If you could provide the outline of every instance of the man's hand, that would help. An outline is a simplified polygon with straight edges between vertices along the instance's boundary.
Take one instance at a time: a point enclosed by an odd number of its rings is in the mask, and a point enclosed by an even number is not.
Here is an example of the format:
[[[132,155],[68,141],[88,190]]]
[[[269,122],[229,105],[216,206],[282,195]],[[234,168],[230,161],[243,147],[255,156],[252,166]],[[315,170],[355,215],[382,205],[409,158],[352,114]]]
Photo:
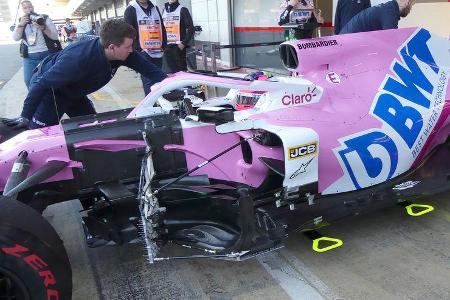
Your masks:
[[[315,9],[314,12],[315,18],[316,16],[317,23],[323,24],[324,23],[324,19],[321,14],[321,10],[319,9]]]
[[[33,21],[32,24],[37,28],[42,31],[44,31],[46,28],[45,23],[44,25],[40,25],[37,23]]]
[[[18,117],[16,118],[10,119],[6,119],[2,120],[5,125],[9,127],[20,129],[21,128],[28,128],[29,124],[29,120],[26,118],[22,117]]]
[[[185,45],[181,43],[179,45],[178,43],[178,47],[182,52],[185,48]]]
[[[23,15],[20,19],[20,21],[19,26],[23,27],[30,22],[30,19],[28,15]]]
[[[295,7],[299,2],[299,0],[289,0],[288,5],[294,6]]]

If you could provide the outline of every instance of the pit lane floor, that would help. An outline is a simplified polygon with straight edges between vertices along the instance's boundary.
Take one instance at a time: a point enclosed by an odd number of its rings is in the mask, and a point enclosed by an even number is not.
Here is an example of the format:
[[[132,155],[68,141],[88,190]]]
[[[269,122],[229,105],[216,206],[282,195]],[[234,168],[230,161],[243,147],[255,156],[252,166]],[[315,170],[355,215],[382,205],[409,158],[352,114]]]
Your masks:
[[[243,262],[230,262],[206,260],[168,261],[152,265],[147,264],[142,245],[130,245],[90,249],[85,244],[78,212],[81,208],[79,202],[75,200],[51,206],[44,213],[63,239],[72,265],[74,294],[72,299],[450,299],[450,194],[437,196],[432,203],[436,211],[418,218],[409,217],[400,207],[394,207],[368,215],[346,220],[321,230],[322,234],[342,239],[345,243],[341,248],[322,254],[312,252],[310,240],[300,234],[292,234],[286,242],[286,247],[276,252]],[[127,107],[137,102],[143,96],[139,78],[133,71],[120,70],[108,87],[91,96],[98,111],[103,111]],[[0,111],[4,117],[12,117],[20,113],[25,91],[20,69],[0,92]],[[177,253],[177,249],[169,249],[167,253]]]

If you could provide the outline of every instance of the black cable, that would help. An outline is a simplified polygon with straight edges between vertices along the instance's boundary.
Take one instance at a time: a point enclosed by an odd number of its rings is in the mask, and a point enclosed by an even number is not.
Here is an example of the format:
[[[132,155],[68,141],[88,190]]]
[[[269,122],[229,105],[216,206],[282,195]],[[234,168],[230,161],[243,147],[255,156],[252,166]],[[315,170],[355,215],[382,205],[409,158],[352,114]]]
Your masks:
[[[18,3],[17,10],[16,8],[16,13],[13,25],[15,27],[17,19],[19,8],[20,8],[21,0],[19,0]]]
[[[237,143],[233,145],[209,159],[201,163],[192,169],[184,173],[172,181],[164,185],[158,189],[153,192],[153,196],[157,194],[162,190],[175,183],[206,165],[225,154],[230,151],[239,146],[245,142],[258,136],[259,135],[253,135],[251,136],[243,139]]]

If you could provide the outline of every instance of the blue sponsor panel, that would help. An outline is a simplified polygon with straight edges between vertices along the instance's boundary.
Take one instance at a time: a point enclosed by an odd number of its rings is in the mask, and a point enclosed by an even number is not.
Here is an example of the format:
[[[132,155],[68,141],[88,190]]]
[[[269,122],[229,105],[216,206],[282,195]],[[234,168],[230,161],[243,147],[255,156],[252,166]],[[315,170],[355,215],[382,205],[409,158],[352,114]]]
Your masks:
[[[436,102],[438,97],[432,98],[442,75],[448,80],[448,75],[438,67],[427,43],[432,35],[424,29],[419,29],[399,51],[401,61],[395,60],[392,65],[391,70],[393,75],[388,74],[372,106],[371,114],[382,122],[382,127],[363,132],[341,140],[342,146],[337,149],[337,153],[341,160],[344,171],[349,177],[356,189],[363,188],[369,185],[387,180],[407,170],[404,166],[399,167],[399,160],[403,162],[407,160],[410,167],[431,133],[430,126],[434,127],[443,109],[441,101]],[[381,158],[372,154],[373,149],[384,149],[390,154]],[[362,174],[364,170],[368,177],[374,179],[373,183],[368,182],[366,178],[359,178],[357,174]],[[401,151],[398,149],[406,149],[405,144],[410,151]],[[387,168],[390,172],[381,172]]]
[[[398,133],[405,141],[409,148],[412,148],[423,126],[423,121],[422,116],[419,111],[410,106],[403,106],[401,102],[394,96],[390,94],[382,94],[378,99],[378,101],[373,112],[376,115]]]
[[[347,148],[338,152],[344,164],[353,183],[357,189],[364,187],[359,182],[354,170],[352,161],[347,158],[349,153],[353,152],[356,153],[361,160],[364,167],[369,177],[373,179],[377,178],[382,172],[384,165],[389,164],[389,179],[394,173],[398,163],[398,151],[394,141],[383,132],[376,131],[374,132],[368,133],[358,137],[345,141]],[[387,161],[375,156],[369,151],[369,146],[378,145],[383,147],[387,152],[389,156],[389,160]]]

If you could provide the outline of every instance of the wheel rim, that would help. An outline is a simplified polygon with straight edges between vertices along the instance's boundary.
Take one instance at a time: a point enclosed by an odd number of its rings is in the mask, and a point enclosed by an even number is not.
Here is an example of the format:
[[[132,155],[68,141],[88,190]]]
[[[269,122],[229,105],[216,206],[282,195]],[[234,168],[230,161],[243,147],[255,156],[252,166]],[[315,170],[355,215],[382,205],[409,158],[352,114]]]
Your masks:
[[[28,291],[24,283],[21,279],[11,272],[7,270],[0,267],[0,300],[29,300],[30,296]]]

